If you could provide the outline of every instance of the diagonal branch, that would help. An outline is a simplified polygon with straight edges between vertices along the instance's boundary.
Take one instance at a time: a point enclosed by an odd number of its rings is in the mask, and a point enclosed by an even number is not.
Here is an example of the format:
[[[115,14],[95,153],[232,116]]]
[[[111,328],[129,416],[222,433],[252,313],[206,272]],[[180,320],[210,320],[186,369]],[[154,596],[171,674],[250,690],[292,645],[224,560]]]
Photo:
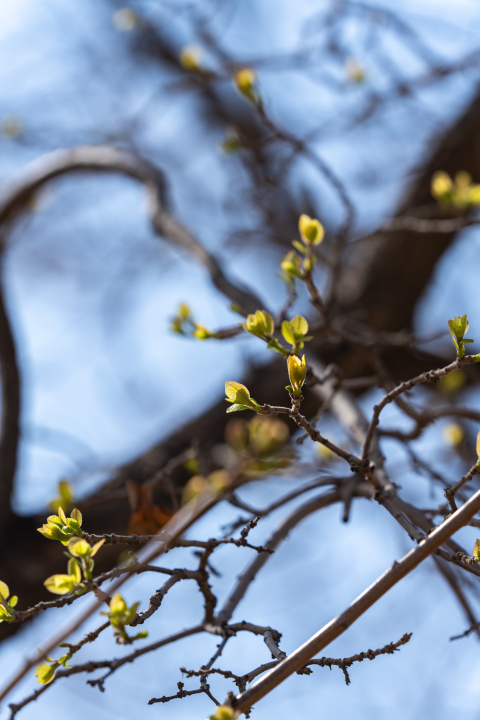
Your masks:
[[[292,674],[302,667],[318,653],[349,628],[351,624],[360,617],[398,582],[411,572],[424,560],[431,555],[456,532],[467,523],[474,514],[480,510],[480,489],[457,512],[452,515],[415,548],[397,562],[367,589],[342,613],[331,621],[266,675],[234,700],[234,708],[242,713],[248,711],[251,706],[270,692]]]

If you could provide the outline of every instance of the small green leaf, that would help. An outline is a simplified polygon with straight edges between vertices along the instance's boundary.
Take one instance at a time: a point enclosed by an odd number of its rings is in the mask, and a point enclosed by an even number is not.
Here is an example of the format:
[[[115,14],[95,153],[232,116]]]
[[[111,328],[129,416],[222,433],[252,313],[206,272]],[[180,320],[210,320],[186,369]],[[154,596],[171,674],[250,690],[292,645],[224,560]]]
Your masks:
[[[228,413],[237,412],[245,410],[249,410],[252,408],[240,404],[234,403],[225,411]]]
[[[284,280],[289,283],[292,283],[294,281],[295,277],[302,278],[303,276],[301,268],[302,261],[296,254],[293,250],[287,253],[282,260],[280,264],[280,267],[282,271]]]
[[[290,322],[290,326],[296,340],[302,339],[306,335],[308,331],[308,323],[303,316],[295,316]]]
[[[103,539],[99,541],[91,548],[91,552],[90,556],[93,557],[103,545],[105,543],[105,539]]]
[[[287,342],[293,345],[295,344],[295,339],[291,325],[286,319],[282,324],[281,331],[284,338]]]
[[[91,552],[91,547],[87,541],[81,538],[74,537],[69,540],[68,545],[68,549],[71,554],[76,557],[85,558],[90,556]]]
[[[304,245],[300,242],[296,240],[294,240],[293,239],[292,244],[300,253],[304,254],[306,253],[306,249]]]
[[[12,620],[13,619],[12,615],[7,607],[2,604],[0,604],[0,622],[4,622],[4,621],[8,622]]]
[[[7,584],[2,581],[0,581],[0,596],[3,600],[7,600],[9,598],[10,594],[9,588]]]
[[[73,534],[79,537],[83,534],[82,533],[79,523],[75,520],[71,518],[68,518],[67,521],[68,532],[69,532],[71,536]]]
[[[82,524],[82,514],[78,509],[74,508],[71,513],[71,519],[75,520],[78,524],[80,527]]]
[[[69,653],[60,657],[57,662],[59,666],[60,665],[61,665],[66,668],[70,668],[72,666],[67,665],[67,662],[71,659],[72,655]]]
[[[63,574],[59,574],[51,576],[44,581],[44,585],[48,591],[54,594],[63,595],[69,594],[73,592],[75,586],[75,582],[71,575]]]
[[[251,409],[256,410],[260,408],[259,404],[252,398],[250,396],[248,389],[243,385],[237,382],[231,381],[227,381],[225,384],[225,392],[227,396],[226,400],[236,405],[241,405]],[[232,412],[231,408],[229,412]]]
[[[82,575],[80,565],[78,561],[74,558],[71,558],[68,563],[68,573],[71,577],[74,584],[79,584],[82,579]]]
[[[58,510],[58,515],[64,526],[65,525],[67,524],[67,519],[62,507],[59,507]]]
[[[38,683],[44,685],[49,684],[54,679],[56,667],[51,665],[47,663],[42,662],[36,667],[35,675],[38,679]]]
[[[125,601],[119,593],[116,593],[112,598],[109,605],[111,614],[123,614],[127,609],[127,605]]]
[[[231,305],[230,303],[229,309],[233,312],[242,316],[244,316],[244,313],[240,307],[240,306],[234,303],[232,303]]]
[[[248,406],[250,402],[250,395],[249,391],[245,386],[240,383],[233,381],[226,381],[225,384],[225,392],[228,398],[231,402],[242,403]]]

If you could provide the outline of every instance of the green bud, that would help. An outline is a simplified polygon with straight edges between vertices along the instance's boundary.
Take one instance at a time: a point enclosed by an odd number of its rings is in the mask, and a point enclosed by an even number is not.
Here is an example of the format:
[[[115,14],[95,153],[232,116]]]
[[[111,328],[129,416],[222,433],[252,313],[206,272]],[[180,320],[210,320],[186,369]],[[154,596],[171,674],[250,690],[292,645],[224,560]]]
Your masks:
[[[238,90],[247,98],[256,104],[259,103],[260,99],[256,86],[257,78],[255,71],[250,68],[241,68],[235,72],[233,77],[234,83]]]
[[[458,358],[462,359],[465,354],[465,344],[469,344],[474,342],[473,340],[464,337],[469,327],[466,313],[465,315],[456,317],[451,320],[448,320],[449,332],[452,337],[452,341],[457,351]]]
[[[299,231],[303,242],[307,245],[311,245],[316,246],[322,242],[324,235],[324,229],[320,222],[316,219],[313,219],[303,213],[299,219]]]
[[[124,613],[127,609],[127,605],[125,601],[122,596],[117,592],[112,598],[109,605],[110,611],[113,615],[120,615]]]
[[[291,385],[293,389],[293,394],[297,396],[301,394],[301,389],[305,381],[306,373],[307,369],[306,366],[305,355],[301,359],[294,355],[290,355],[287,359],[288,372]]]
[[[201,71],[201,67],[203,54],[203,49],[196,45],[188,45],[181,52],[179,60],[183,68],[189,72],[197,72]]]
[[[292,250],[285,255],[280,264],[284,279],[288,283],[292,283],[295,278],[302,278],[303,276],[301,267],[303,263],[296,253]]]
[[[254,314],[247,315],[247,324],[240,324],[246,331],[256,336],[269,341],[274,331],[274,320],[270,313],[264,310],[257,310]]]
[[[480,562],[480,540],[478,539],[477,539],[474,546],[472,555],[475,559],[476,563]]]
[[[194,323],[194,327],[195,329],[192,333],[193,336],[200,340],[205,340],[210,338],[215,337],[215,334],[210,331],[209,329],[202,325]]]

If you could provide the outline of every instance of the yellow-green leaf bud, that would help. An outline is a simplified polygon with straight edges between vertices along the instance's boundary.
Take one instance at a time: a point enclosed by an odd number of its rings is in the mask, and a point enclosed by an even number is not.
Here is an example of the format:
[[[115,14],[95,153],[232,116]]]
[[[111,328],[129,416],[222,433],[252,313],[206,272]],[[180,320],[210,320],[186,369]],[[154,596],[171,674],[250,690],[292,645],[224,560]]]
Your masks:
[[[201,68],[203,53],[203,49],[197,45],[188,45],[181,51],[179,60],[184,69],[190,72],[198,72]]]
[[[433,196],[437,199],[442,199],[446,196],[452,191],[453,187],[453,183],[451,178],[448,173],[442,171],[438,171],[433,174],[431,185],[431,191]]]
[[[237,70],[234,74],[233,79],[237,88],[242,94],[253,102],[257,102],[259,98],[256,88],[257,77],[255,71],[250,68],[246,67]]]
[[[112,598],[109,605],[110,611],[113,615],[120,615],[124,613],[127,609],[127,605],[125,601],[119,593],[116,593]]]
[[[293,250],[287,253],[282,260],[280,264],[281,269],[285,280],[290,283],[293,282],[295,277],[302,278],[302,272],[301,268],[302,262],[300,258],[296,254]]]
[[[307,370],[306,366],[305,355],[301,359],[294,355],[287,357],[288,372],[294,395],[300,395],[302,386],[304,385]]]
[[[446,425],[443,430],[443,435],[448,445],[452,447],[457,447],[462,443],[464,436],[464,432],[462,426],[457,423],[452,422]]]
[[[267,340],[270,340],[274,330],[274,321],[272,316],[266,311],[257,310],[254,314],[248,315],[246,324],[241,324],[242,327],[250,333]]]
[[[316,246],[322,242],[324,235],[324,229],[321,223],[316,219],[311,218],[305,214],[302,214],[299,219],[299,231],[303,242],[307,245],[312,245]]]

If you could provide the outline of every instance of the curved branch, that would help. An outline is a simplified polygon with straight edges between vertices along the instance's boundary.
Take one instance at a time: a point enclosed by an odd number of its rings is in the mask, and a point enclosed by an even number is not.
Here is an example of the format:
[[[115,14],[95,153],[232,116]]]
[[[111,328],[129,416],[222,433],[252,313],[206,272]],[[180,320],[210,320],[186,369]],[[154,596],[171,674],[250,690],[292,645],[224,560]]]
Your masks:
[[[0,201],[0,227],[9,228],[24,210],[28,202],[41,187],[57,177],[75,172],[91,171],[96,172],[117,172],[137,180],[145,186],[149,194],[151,223],[156,234],[187,251],[201,263],[209,274],[213,284],[220,292],[240,307],[243,313],[254,312],[263,305],[256,295],[232,283],[226,276],[217,259],[182,225],[168,211],[166,180],[163,172],[145,159],[134,153],[107,145],[84,145],[54,151],[42,156],[25,167],[6,189]],[[0,286],[0,372],[2,380],[2,414],[0,444],[0,527],[5,528],[6,520],[11,519],[10,500],[13,488],[18,452],[20,405],[20,376],[12,332],[5,306],[3,290]]]
[[[174,244],[186,250],[202,264],[209,274],[213,283],[221,293],[240,306],[245,313],[252,312],[259,308],[262,304],[255,294],[239,287],[228,280],[217,259],[182,225],[171,215],[168,209],[166,180],[163,172],[147,160],[135,153],[107,145],[84,145],[53,151],[28,164],[7,189],[0,203],[0,225],[6,222],[11,223],[25,207],[29,200],[39,188],[51,180],[65,174],[82,171],[107,172],[117,172],[132,178],[142,183],[149,193],[151,222],[155,232]]]

